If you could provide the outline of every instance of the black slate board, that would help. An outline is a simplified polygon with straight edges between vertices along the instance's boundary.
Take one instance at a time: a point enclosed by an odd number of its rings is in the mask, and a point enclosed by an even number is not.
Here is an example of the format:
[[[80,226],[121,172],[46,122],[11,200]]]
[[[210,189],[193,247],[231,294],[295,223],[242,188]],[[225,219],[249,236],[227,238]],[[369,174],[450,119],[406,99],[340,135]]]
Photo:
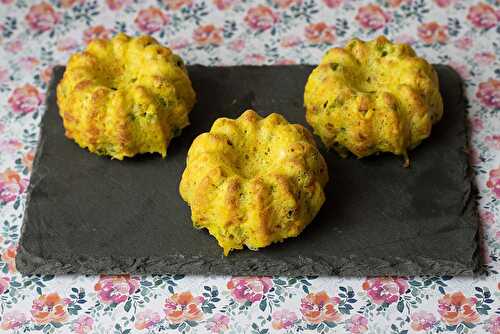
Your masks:
[[[328,163],[331,180],[326,187],[326,202],[314,222],[298,237],[256,252],[243,250],[224,257],[214,238],[205,231],[192,229],[189,208],[178,195],[178,186],[189,146],[197,135],[208,130],[215,119],[224,116],[234,118],[249,107],[264,115],[274,112],[282,113],[289,121],[306,124],[302,105],[303,88],[312,66],[232,67],[212,67],[190,66],[189,72],[199,100],[190,117],[191,125],[171,143],[165,161],[157,155],[146,155],[122,161],[99,157],[79,148],[75,143],[65,138],[62,123],[57,111],[55,88],[65,68],[56,67],[49,90],[39,146],[34,163],[16,267],[23,273],[155,273],[164,272],[190,274],[345,275],[471,274],[478,264],[477,223],[466,154],[465,110],[460,78],[447,67],[437,65],[445,107],[444,119],[433,129],[433,135],[410,154],[411,168],[402,168],[402,159],[391,155],[381,155],[359,160],[352,158],[340,159],[335,152],[328,152],[319,144]]]

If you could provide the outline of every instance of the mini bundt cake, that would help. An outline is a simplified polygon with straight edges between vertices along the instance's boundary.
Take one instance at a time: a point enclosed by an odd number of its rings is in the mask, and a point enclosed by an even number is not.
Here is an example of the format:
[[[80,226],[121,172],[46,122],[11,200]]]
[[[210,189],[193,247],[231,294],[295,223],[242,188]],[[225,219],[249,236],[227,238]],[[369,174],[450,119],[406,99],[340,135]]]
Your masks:
[[[195,102],[195,94],[186,70],[180,57],[172,53],[170,49],[161,45],[153,37],[145,36],[131,38],[122,33],[109,40],[94,40],[87,47],[85,51],[71,56],[63,77],[57,88],[57,100],[67,137],[76,141],[80,146],[100,155],[107,155],[120,160],[124,157],[131,157],[139,153],[156,152],[165,157],[169,141],[189,124],[188,115]]]
[[[344,48],[332,48],[324,56],[319,66],[315,68],[309,77],[305,88],[304,99],[307,121],[328,148],[333,147],[343,156],[349,151],[361,158],[377,152],[391,152],[405,157],[408,163],[407,150],[413,148],[430,135],[432,125],[442,118],[443,106],[436,72],[428,62],[418,57],[410,46],[403,44],[393,44],[382,36],[367,43],[358,39],[351,40]]]
[[[233,249],[241,249],[245,246],[253,250],[296,236],[309,224],[318,212],[325,199],[323,188],[328,180],[328,173],[326,163],[317,148],[310,132],[301,125],[288,123],[281,115],[273,114],[263,119],[252,110],[247,110],[236,120],[221,118],[215,121],[210,132],[199,135],[194,141],[188,152],[187,163],[180,185],[180,195],[191,206],[193,224],[197,228],[206,228],[217,240],[226,255]]]

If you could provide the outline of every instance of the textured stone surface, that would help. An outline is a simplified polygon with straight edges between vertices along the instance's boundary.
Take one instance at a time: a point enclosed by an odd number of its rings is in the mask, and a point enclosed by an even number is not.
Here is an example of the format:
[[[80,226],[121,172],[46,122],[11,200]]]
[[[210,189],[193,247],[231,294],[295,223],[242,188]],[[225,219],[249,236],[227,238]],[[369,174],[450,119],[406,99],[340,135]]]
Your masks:
[[[235,252],[225,258],[215,240],[205,231],[196,230],[191,226],[189,209],[178,194],[178,186],[190,143],[199,134],[208,130],[215,119],[222,116],[236,117],[247,108],[253,108],[263,115],[280,111],[289,121],[305,124],[302,102],[303,88],[312,66],[238,67],[204,67],[192,66],[189,70],[199,101],[191,115],[191,126],[185,129],[180,137],[173,140],[164,161],[157,155],[146,155],[124,161],[110,160],[89,153],[64,137],[62,123],[58,115],[54,89],[64,70],[56,67],[47,98],[47,110],[42,121],[42,133],[34,164],[17,260],[17,268],[23,273],[78,273],[165,272],[191,274],[376,275],[471,274],[478,266],[477,220],[466,154],[465,106],[459,77],[447,67],[437,66],[445,107],[443,119],[436,125],[430,138],[410,153],[411,167],[405,170],[401,158],[390,155],[375,156],[361,160],[340,158],[333,152],[322,151],[328,163],[331,180],[326,187],[327,200],[318,216],[298,238],[288,240],[257,252],[247,250]]]

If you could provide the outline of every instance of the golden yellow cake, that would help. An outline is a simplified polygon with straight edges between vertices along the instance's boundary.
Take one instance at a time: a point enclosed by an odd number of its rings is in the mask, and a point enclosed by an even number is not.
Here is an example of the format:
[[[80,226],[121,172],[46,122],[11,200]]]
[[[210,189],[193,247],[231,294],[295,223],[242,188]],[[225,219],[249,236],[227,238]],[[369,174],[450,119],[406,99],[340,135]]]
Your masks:
[[[407,161],[407,150],[412,149],[430,135],[432,125],[441,119],[443,111],[442,99],[440,94],[437,74],[431,65],[422,58],[418,57],[409,45],[392,43],[382,36],[374,40],[365,42],[355,38],[347,43],[344,48],[332,48],[324,56],[319,66],[315,68],[309,77],[305,88],[304,99],[307,121],[314,129],[315,134],[319,135],[325,145],[334,148],[343,156],[349,151],[361,158],[377,152],[391,152],[405,157]]]
[[[310,132],[301,125],[288,123],[281,115],[275,114],[262,118],[252,110],[247,110],[237,119],[220,118],[214,122],[210,132],[199,135],[194,141],[188,152],[187,163],[180,185],[180,194],[191,208],[193,225],[197,228],[206,228],[217,240],[226,255],[233,249],[241,249],[245,246],[253,250],[296,236],[309,224],[318,212],[325,200],[323,188],[328,180],[328,173],[325,161],[316,147]]]
[[[189,124],[188,115],[195,102],[195,94],[181,58],[149,36],[129,37],[124,34],[119,34],[110,40],[93,40],[87,47],[85,51],[71,56],[62,79],[57,88],[57,101],[66,132],[66,136],[91,152],[119,159],[141,153],[156,152],[165,157],[169,141]]]

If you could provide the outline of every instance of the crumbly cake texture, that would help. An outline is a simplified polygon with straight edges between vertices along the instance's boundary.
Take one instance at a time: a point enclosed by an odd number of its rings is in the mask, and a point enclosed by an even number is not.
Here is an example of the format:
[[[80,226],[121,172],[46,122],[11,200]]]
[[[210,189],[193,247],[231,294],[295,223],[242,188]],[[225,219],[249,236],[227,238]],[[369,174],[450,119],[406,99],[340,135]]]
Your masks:
[[[66,136],[91,152],[119,159],[141,153],[159,153],[165,158],[169,141],[189,124],[188,115],[195,102],[195,93],[181,58],[149,36],[131,37],[121,33],[110,40],[97,39],[90,42],[85,51],[72,55],[69,61],[63,78],[57,88],[57,100],[60,115],[63,120]]]
[[[272,114],[264,118],[251,110],[247,110],[237,119],[220,118],[215,121],[210,132],[199,135],[194,141],[188,152],[187,163],[180,185],[180,194],[191,208],[193,225],[197,228],[206,228],[217,240],[227,256],[231,250],[241,249],[245,246],[253,250],[299,235],[312,220],[318,212],[325,200],[323,188],[328,180],[328,170],[324,159],[316,147],[310,132],[301,125],[288,123],[285,118],[278,114]]]
[[[334,147],[343,157],[349,151],[360,158],[379,152],[391,152],[405,157],[408,162],[407,151],[413,148],[430,135],[432,125],[441,119],[443,111],[443,105],[436,72],[426,60],[417,56],[412,48],[405,44],[394,44],[382,36],[371,41],[365,42],[355,38],[348,42],[344,48],[333,48],[328,51],[309,77],[305,88],[304,97],[307,121],[328,148]]]

